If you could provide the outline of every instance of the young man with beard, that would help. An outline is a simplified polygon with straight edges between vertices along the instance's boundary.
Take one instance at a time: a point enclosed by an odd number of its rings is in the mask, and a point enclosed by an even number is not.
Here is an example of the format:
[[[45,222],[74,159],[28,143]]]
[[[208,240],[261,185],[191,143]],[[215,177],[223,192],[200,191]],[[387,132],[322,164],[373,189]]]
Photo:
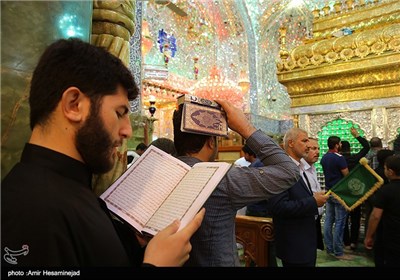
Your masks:
[[[129,257],[131,253],[140,255],[141,247],[132,231],[129,245],[120,240],[125,233],[111,216],[104,202],[91,191],[91,175],[109,171],[114,164],[117,148],[123,140],[131,136],[132,130],[129,118],[130,107],[129,102],[137,97],[138,89],[130,72],[120,60],[103,49],[89,44],[77,39],[62,39],[55,42],[46,49],[33,73],[29,97],[31,137],[23,150],[20,162],[16,164],[2,182],[2,238],[3,266],[16,267],[126,267],[134,265]],[[187,227],[178,232],[179,222],[174,222],[154,237],[148,244],[141,261],[146,265],[165,266],[181,266],[188,258],[191,247],[189,239],[200,225],[204,214],[203,209]]]
[[[246,139],[246,144],[253,150],[264,165],[263,167],[238,167],[233,165],[204,204],[206,212],[202,226],[192,237],[191,242],[193,248],[188,261],[184,266],[240,266],[237,249],[235,231],[235,218],[238,210],[250,204],[263,200],[267,200],[291,187],[299,179],[299,172],[297,167],[281,148],[269,137],[261,131],[256,129],[248,120],[242,110],[234,106],[226,100],[215,100],[220,104],[227,115],[228,126]],[[181,132],[182,110],[183,103],[173,114],[174,136],[174,143],[178,154],[178,158],[191,166],[199,162],[211,162],[215,160],[218,152],[217,140],[215,136]]]

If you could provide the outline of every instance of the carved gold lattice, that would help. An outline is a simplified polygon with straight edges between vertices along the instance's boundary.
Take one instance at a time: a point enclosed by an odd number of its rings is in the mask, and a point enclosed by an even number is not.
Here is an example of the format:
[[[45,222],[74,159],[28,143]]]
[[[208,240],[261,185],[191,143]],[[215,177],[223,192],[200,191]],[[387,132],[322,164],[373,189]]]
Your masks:
[[[380,107],[369,110],[353,111],[339,112],[327,114],[320,114],[300,115],[299,126],[309,131],[309,136],[316,137],[318,134],[325,125],[335,119],[344,119],[358,125],[365,133],[365,137],[368,139],[375,136],[380,137],[384,143],[390,143],[394,141],[397,136],[397,130],[400,126],[398,121],[400,118],[400,107],[387,108]]]
[[[366,137],[372,137],[371,115],[371,111],[367,110],[363,111],[355,111],[343,112],[328,114],[318,114],[309,116],[309,125],[310,129],[309,133],[315,138],[321,130],[323,126],[335,119],[342,119],[347,120],[359,125],[361,129],[365,132]]]
[[[397,108],[387,108],[386,111],[387,116],[387,120],[388,128],[387,126],[388,131],[387,135],[388,135],[387,139],[388,143],[391,142],[393,142],[396,138],[398,134],[397,131],[400,127],[400,121],[399,123],[400,117],[400,107],[395,107]]]

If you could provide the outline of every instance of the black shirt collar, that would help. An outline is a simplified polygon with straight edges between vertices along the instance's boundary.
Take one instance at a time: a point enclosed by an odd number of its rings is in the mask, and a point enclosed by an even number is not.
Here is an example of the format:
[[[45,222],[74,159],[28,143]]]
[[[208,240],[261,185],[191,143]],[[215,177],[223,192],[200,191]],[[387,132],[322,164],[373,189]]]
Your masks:
[[[73,180],[83,184],[89,188],[91,187],[92,174],[84,163],[74,159],[66,155],[44,147],[28,143],[26,143],[21,158],[21,163],[32,164],[50,169],[57,173],[65,177],[71,178]]]

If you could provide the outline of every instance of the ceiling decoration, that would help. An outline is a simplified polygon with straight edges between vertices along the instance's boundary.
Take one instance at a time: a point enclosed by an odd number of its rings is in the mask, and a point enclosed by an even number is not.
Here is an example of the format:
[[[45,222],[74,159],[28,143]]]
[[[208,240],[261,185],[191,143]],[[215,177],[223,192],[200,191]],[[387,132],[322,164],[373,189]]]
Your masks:
[[[241,73],[245,72],[252,84],[250,90],[248,104],[257,104],[252,113],[275,119],[286,119],[291,118],[290,109],[291,101],[284,86],[279,83],[277,77],[276,60],[279,56],[279,28],[286,27],[286,46],[289,51],[312,36],[312,11],[328,5],[333,7],[335,1],[321,0],[188,0],[162,1],[171,3],[188,14],[184,18],[165,5],[155,3],[160,1],[144,1],[144,10],[143,17],[149,24],[149,32],[153,40],[153,45],[156,46],[157,31],[163,29],[169,34],[173,34],[177,39],[178,50],[176,56],[168,63],[168,72],[195,82],[208,77],[213,66],[219,69],[221,75],[237,84],[242,79]],[[164,65],[163,56],[157,49],[153,47],[143,61],[147,65]],[[273,107],[269,105],[272,99],[276,100]]]
[[[209,75],[205,77],[199,81],[189,90],[191,94],[204,98],[211,100],[222,99],[228,100],[233,103],[237,107],[242,108],[243,104],[243,92],[239,86],[234,82],[223,75],[218,67],[214,65],[211,69]]]

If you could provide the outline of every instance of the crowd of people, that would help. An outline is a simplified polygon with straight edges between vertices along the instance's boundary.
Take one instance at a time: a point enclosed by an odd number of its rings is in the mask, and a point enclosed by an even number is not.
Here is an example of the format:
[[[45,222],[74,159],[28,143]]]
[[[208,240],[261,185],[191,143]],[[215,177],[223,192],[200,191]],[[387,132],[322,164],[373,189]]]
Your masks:
[[[336,199],[322,191],[314,165],[319,159],[319,141],[308,136],[308,132],[299,128],[292,128],[285,133],[283,148],[270,137],[252,125],[242,110],[225,100],[216,100],[226,113],[229,128],[239,134],[247,142],[243,150],[248,166],[232,166],[191,222],[179,231],[179,219],[151,238],[141,236],[121,220],[114,217],[105,204],[90,188],[92,175],[108,172],[113,167],[117,148],[133,134],[129,118],[130,102],[140,94],[131,73],[121,61],[103,49],[76,39],[61,39],[50,45],[42,55],[33,73],[29,95],[31,136],[22,153],[21,159],[6,176],[2,182],[2,267],[127,267],[150,266],[240,266],[235,235],[235,218],[238,210],[248,206],[250,211],[259,211],[273,217],[275,233],[276,257],[281,258],[283,267],[316,266],[317,249],[322,249],[340,259],[344,259],[345,229],[348,213]],[[371,200],[371,211],[364,243],[367,249],[379,244],[380,264],[390,266],[400,263],[400,207],[400,155],[381,154],[382,149],[369,155],[372,163],[377,161],[388,183],[380,188]],[[160,138],[150,144],[162,149],[189,165],[215,161],[218,153],[217,136],[191,133],[181,131],[182,103],[173,114],[174,140]],[[367,155],[371,145],[352,128],[350,133],[364,146],[361,152],[352,155],[350,148],[344,150],[345,142],[333,134],[327,141],[329,151],[321,158],[327,191],[347,174],[360,157]],[[358,244],[359,216],[351,217],[350,244]],[[141,143],[136,150],[138,157],[148,147]],[[320,219],[324,213],[325,220],[322,232]]]

